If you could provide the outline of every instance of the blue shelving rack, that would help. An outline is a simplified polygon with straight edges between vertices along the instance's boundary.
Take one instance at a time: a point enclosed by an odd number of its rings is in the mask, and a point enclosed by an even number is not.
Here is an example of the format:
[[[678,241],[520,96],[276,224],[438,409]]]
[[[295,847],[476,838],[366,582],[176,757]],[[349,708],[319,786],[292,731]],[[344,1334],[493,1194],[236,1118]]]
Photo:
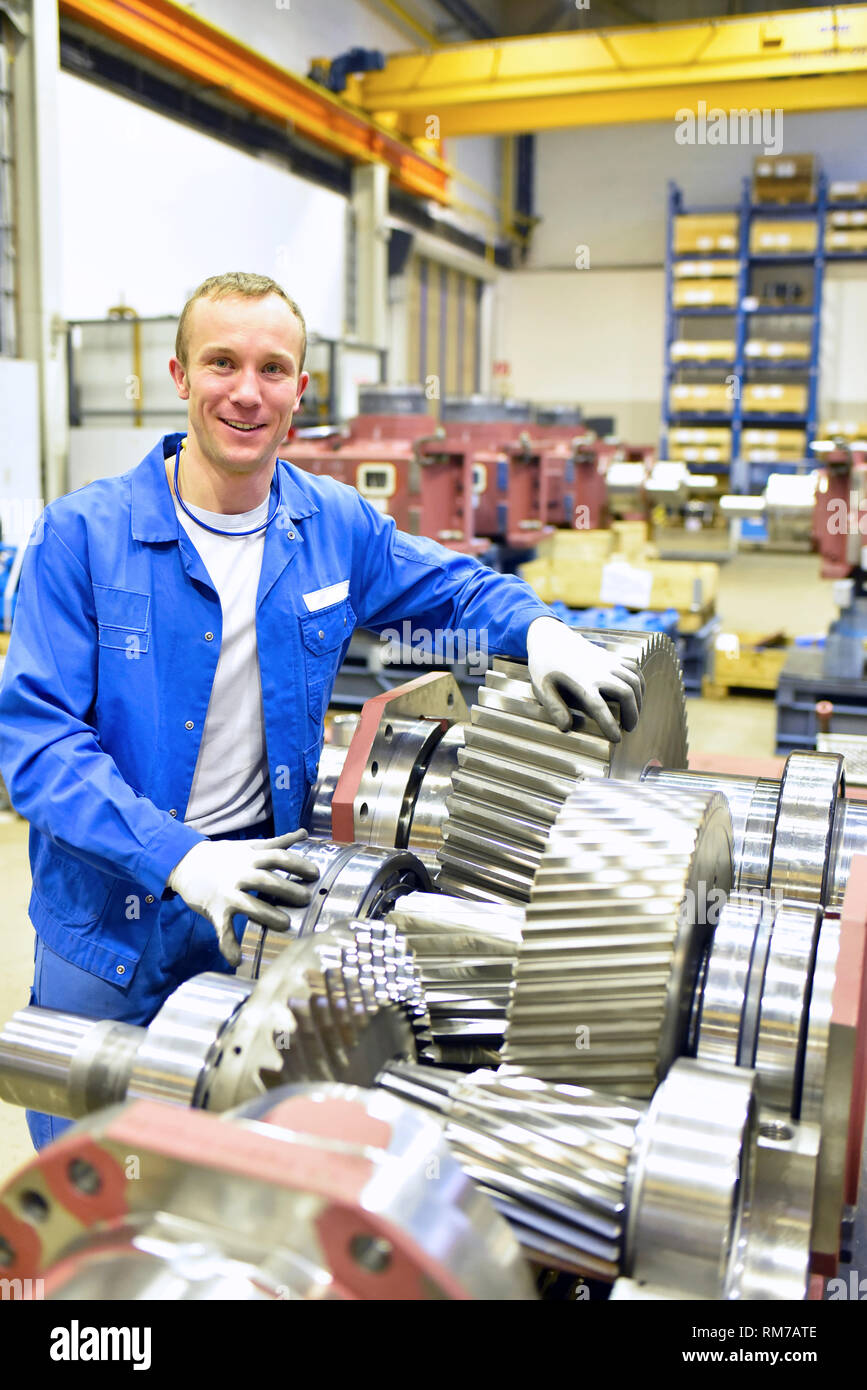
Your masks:
[[[665,330],[662,417],[659,458],[667,458],[669,433],[671,425],[700,426],[731,425],[733,416],[731,412],[672,412],[670,408],[670,389],[678,372],[683,369],[733,374],[735,370],[734,362],[712,362],[688,359],[672,362],[671,347],[678,335],[677,328],[680,319],[702,318],[711,321],[721,318],[736,319],[739,310],[725,306],[674,308],[673,301],[674,266],[678,260],[716,260],[733,259],[736,252],[696,252],[676,254],[674,250],[674,226],[676,216],[688,214],[723,214],[735,211],[730,206],[714,205],[684,206],[682,190],[671,181],[668,186],[665,286]],[[697,473],[718,473],[729,466],[717,463],[690,463],[690,471]]]
[[[731,460],[727,468],[733,492],[761,491],[770,471],[803,471],[815,465],[809,446],[816,437],[818,418],[822,301],[826,263],[867,260],[867,252],[825,252],[826,221],[829,210],[867,210],[866,202],[829,203],[827,179],[819,176],[814,204],[753,204],[749,179],[743,181],[740,206],[684,206],[682,191],[673,182],[668,185],[665,292],[666,296],[664,368],[660,457],[667,457],[670,428],[674,425],[714,426],[723,425],[731,427]],[[674,266],[677,260],[733,259],[733,252],[674,254],[674,218],[680,214],[739,213],[738,288],[736,307],[673,308]],[[733,319],[734,357],[731,363],[683,359],[673,363],[670,349],[678,333],[679,320],[696,317]],[[755,320],[784,316],[809,320],[809,359],[748,359],[745,348]],[[752,271],[759,266],[806,266],[811,270],[812,300],[810,306],[761,306],[748,309]],[[715,372],[733,378],[732,411],[671,412],[670,389],[681,369]],[[807,377],[807,403],[805,412],[744,412],[742,392],[748,381],[772,371],[798,372]],[[806,432],[807,447],[803,461],[788,463],[749,463],[742,455],[743,428],[776,428],[800,428]],[[779,220],[816,220],[816,249],[811,252],[753,253],[750,249],[752,225],[756,218]],[[693,472],[719,473],[726,468],[725,464],[689,464]]]

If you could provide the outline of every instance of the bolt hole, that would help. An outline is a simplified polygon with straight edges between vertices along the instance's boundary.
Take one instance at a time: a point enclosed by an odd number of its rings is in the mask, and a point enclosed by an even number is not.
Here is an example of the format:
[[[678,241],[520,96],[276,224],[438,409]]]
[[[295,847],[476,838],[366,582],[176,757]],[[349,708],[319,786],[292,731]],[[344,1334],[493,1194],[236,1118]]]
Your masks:
[[[454,693],[449,691],[446,702],[449,707],[454,706]]]
[[[766,1122],[759,1125],[759,1132],[761,1136],[772,1141],[783,1142],[790,1142],[794,1137],[794,1131],[787,1125],[781,1122]]]
[[[387,742],[390,742],[393,736],[393,726],[389,723],[385,728],[384,733],[384,737]]]
[[[78,1158],[71,1161],[66,1169],[70,1182],[81,1192],[87,1195],[93,1195],[99,1191],[102,1185],[102,1180],[99,1174],[91,1164],[82,1158]]]
[[[362,1268],[372,1273],[383,1273],[392,1262],[393,1250],[391,1245],[387,1240],[367,1234],[360,1234],[353,1237],[350,1246],[350,1252],[353,1258]]]
[[[361,804],[359,811],[359,818],[362,820],[366,819],[369,813],[369,808],[367,802]]]
[[[237,1056],[240,1055],[242,1050],[240,1046],[234,1046],[233,1049],[233,1054]]]
[[[379,765],[377,761],[375,761],[371,764],[370,771],[372,776],[377,776],[379,769]]]
[[[15,1259],[15,1249],[0,1235],[0,1267],[6,1267],[11,1265]]]
[[[49,1204],[39,1191],[27,1190],[20,1195],[19,1202],[22,1213],[27,1220],[35,1224],[43,1222],[49,1214]]]

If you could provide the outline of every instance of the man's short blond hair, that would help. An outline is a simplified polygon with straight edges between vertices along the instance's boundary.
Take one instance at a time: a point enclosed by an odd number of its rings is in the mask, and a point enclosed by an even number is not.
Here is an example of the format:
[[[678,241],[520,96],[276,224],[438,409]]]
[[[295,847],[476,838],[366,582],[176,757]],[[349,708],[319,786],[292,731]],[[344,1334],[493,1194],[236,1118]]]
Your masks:
[[[305,319],[299,306],[274,279],[266,276],[245,272],[228,272],[221,275],[209,277],[200,284],[187,301],[181,313],[176,334],[175,353],[177,359],[186,371],[188,365],[189,321],[192,306],[199,299],[206,298],[215,300],[235,296],[258,299],[274,293],[285,301],[299,322],[302,330],[302,345],[298,373],[303,369],[307,347],[307,333]]]

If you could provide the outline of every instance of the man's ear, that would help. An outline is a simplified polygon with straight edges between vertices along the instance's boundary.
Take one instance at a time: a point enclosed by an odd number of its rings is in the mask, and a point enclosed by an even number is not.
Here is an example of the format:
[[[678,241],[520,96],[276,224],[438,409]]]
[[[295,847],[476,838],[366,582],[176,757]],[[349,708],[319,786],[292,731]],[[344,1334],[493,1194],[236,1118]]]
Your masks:
[[[177,358],[171,358],[169,365],[169,370],[176,388],[178,396],[184,400],[189,399],[190,393],[189,387],[187,381],[187,374],[185,369]]]
[[[310,377],[308,372],[305,371],[300,375],[295,404],[293,407],[293,414],[298,410],[302,402],[303,393],[309,383]]]

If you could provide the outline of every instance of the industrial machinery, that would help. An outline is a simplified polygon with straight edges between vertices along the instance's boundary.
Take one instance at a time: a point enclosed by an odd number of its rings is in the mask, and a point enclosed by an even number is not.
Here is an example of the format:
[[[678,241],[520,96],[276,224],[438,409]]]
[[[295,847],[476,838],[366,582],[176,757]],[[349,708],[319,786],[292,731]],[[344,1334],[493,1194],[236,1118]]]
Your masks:
[[[474,523],[476,534],[518,550],[533,549],[543,536],[551,533],[548,524],[547,476],[539,443],[534,437],[529,403],[475,395],[468,397],[446,397],[442,404],[442,418],[446,447],[469,462],[473,477],[474,501]]]
[[[639,662],[647,686],[641,721],[615,745],[576,710],[569,732],[549,724],[521,663],[496,660],[469,711],[451,675],[429,675],[371,701],[325,750],[306,813],[312,836],[300,849],[321,867],[318,897],[281,934],[247,926],[239,975],[200,976],[176,989],[147,1029],[24,1008],[0,1031],[0,1098],[83,1120],[0,1189],[0,1248],[9,1274],[44,1279],[47,1297],[218,1297],[231,1286],[247,1297],[533,1297],[527,1265],[588,1280],[596,1298],[803,1299],[811,1273],[835,1274],[845,1210],[856,1201],[864,1121],[867,1006],[867,807],[847,796],[841,758],[831,754],[791,754],[780,779],[690,772],[685,707],[675,647],[664,635],[604,632],[591,638]],[[147,1154],[149,1179],[127,1198],[118,1166],[130,1152]]]
[[[867,442],[837,437],[816,441],[813,446],[817,453],[820,466],[816,491],[812,533],[815,544],[822,558],[822,577],[842,580],[862,568],[862,549],[867,531]]]
[[[737,539],[759,539],[770,548],[789,550],[808,550],[812,548],[816,528],[817,474],[770,473],[762,496],[726,495],[719,500],[722,514],[738,526]],[[761,522],[761,535],[756,535],[743,524]]]
[[[359,414],[345,428],[329,427],[297,432],[287,446],[292,462],[302,469],[353,486],[378,510],[394,518],[398,528],[412,535],[424,535],[462,553],[479,554],[489,548],[489,541],[475,536],[473,474],[469,459],[445,448],[443,433],[427,410],[428,403],[422,387],[363,387],[359,392]]]

